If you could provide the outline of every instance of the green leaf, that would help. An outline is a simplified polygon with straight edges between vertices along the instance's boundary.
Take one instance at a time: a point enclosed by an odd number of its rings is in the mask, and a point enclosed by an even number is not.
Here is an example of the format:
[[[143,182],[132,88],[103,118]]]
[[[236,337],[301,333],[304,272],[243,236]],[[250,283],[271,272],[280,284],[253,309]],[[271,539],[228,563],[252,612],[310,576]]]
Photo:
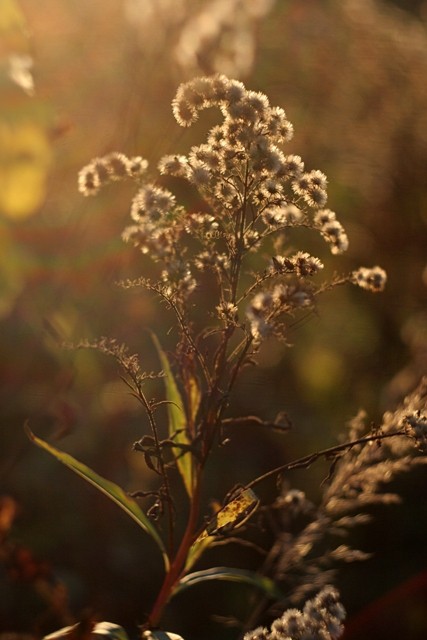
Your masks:
[[[248,570],[224,567],[216,567],[209,569],[196,572],[189,574],[180,580],[173,593],[174,596],[188,588],[206,581],[221,580],[248,584],[261,590],[269,597],[273,599],[278,599],[283,596],[274,582],[270,579]]]
[[[104,478],[99,475],[91,469],[71,456],[55,448],[33,434],[28,425],[25,425],[26,432],[30,440],[35,444],[49,453],[54,457],[98,489],[114,502],[126,513],[147,533],[148,533],[157,544],[162,554],[166,571],[169,571],[169,560],[165,548],[157,530],[146,515],[140,508],[136,501],[126,494],[123,489],[111,481]]]
[[[185,448],[191,446],[191,442],[187,432],[187,423],[184,405],[179,390],[175,381],[169,361],[156,336],[152,333],[152,338],[160,359],[162,368],[165,374],[166,398],[168,402],[169,435],[177,444],[181,445]],[[193,457],[191,452],[183,453],[183,448],[179,447],[172,447],[178,469],[182,478],[187,492],[191,499],[194,489],[193,466]]]
[[[185,571],[188,571],[196,562],[201,556],[204,552],[216,539],[214,536],[204,536],[203,539],[200,535],[191,547],[187,556],[185,567]]]

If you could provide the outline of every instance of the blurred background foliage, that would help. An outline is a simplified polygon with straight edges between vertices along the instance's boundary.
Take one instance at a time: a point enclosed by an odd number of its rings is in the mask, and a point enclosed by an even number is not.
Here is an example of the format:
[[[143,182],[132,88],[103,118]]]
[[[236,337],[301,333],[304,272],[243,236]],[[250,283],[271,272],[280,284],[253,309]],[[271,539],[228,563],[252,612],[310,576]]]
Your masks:
[[[94,156],[117,150],[146,157],[154,165],[163,153],[184,152],[202,136],[214,115],[206,113],[190,131],[178,128],[169,106],[180,81],[217,70],[243,80],[248,87],[265,92],[273,103],[284,107],[296,130],[288,149],[302,156],[308,168],[319,168],[329,176],[329,202],[349,232],[350,248],[346,256],[332,259],[317,238],[290,238],[294,245],[325,258],[331,271],[346,272],[359,266],[379,264],[388,271],[387,292],[375,297],[357,289],[342,288],[324,296],[318,311],[290,328],[291,349],[268,343],[260,353],[260,366],[243,377],[229,411],[255,413],[268,420],[284,409],[295,427],[289,436],[261,436],[256,430],[236,434],[212,464],[206,496],[220,501],[234,483],[247,481],[272,466],[335,442],[346,421],[362,406],[375,423],[411,389],[427,370],[427,3],[419,0],[133,0],[44,0],[0,0],[0,373],[1,379],[0,482],[0,631],[41,634],[79,619],[87,608],[101,617],[134,629],[150,606],[162,571],[148,540],[114,506],[27,442],[22,426],[27,418],[36,433],[52,439],[102,474],[130,489],[149,488],[152,478],[130,444],[145,432],[145,420],[118,378],[115,365],[97,353],[60,349],[60,342],[108,335],[127,342],[149,371],[159,369],[144,328],[153,326],[166,347],[171,346],[169,313],[143,290],[122,291],[113,282],[140,274],[146,263],[120,240],[132,195],[127,185],[114,185],[95,199],[83,199],[76,190],[76,172]],[[405,504],[376,511],[376,523],[355,532],[358,546],[377,555],[364,565],[344,567],[338,584],[351,617],[346,638],[426,638],[427,632],[426,472],[420,471],[400,483]],[[168,623],[187,637],[235,637],[235,630],[219,626],[211,616],[245,615],[246,598],[230,587],[201,587],[171,605]],[[315,499],[327,470],[321,465],[286,479]],[[213,552],[208,561],[242,566],[255,560],[245,551],[227,548]]]

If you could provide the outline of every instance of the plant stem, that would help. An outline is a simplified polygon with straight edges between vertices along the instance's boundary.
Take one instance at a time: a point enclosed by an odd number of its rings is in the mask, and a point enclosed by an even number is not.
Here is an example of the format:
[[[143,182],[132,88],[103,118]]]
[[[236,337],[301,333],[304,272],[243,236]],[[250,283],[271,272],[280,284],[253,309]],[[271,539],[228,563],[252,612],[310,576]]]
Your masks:
[[[200,470],[195,483],[194,492],[191,499],[189,515],[186,528],[182,538],[181,543],[175,557],[165,578],[156,600],[150,613],[145,628],[154,628],[158,626],[162,616],[164,609],[170,598],[175,586],[181,577],[184,570],[185,564],[190,548],[194,541],[196,535],[200,504]]]
[[[323,457],[327,459],[332,458],[338,453],[347,451],[358,445],[374,442],[381,442],[387,438],[396,437],[408,437],[406,429],[401,429],[390,433],[377,434],[363,437],[313,453],[275,468],[256,478],[245,485],[244,489],[249,489],[266,479],[285,471],[301,468],[306,468],[310,467],[312,463]]]

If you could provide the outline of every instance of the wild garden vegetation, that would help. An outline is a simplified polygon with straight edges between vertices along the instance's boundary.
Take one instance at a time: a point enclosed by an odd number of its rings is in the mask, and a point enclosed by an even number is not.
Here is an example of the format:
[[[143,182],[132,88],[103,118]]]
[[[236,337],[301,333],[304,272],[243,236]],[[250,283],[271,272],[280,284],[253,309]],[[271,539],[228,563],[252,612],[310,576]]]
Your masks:
[[[73,16],[74,39],[97,29],[112,46],[92,62],[89,35],[87,69],[116,69],[89,97],[75,93],[52,117],[45,92],[55,106],[55,88],[42,73],[49,68],[48,48],[32,51],[28,33],[42,34],[41,19],[28,3],[9,1],[2,15],[7,42],[3,136],[9,150],[2,169],[7,187],[3,192],[5,261],[18,248],[5,273],[3,320],[5,340],[5,432],[1,474],[6,481],[0,505],[3,634],[63,637],[214,637],[277,640],[343,637],[347,610],[357,610],[358,566],[373,567],[371,537],[393,540],[389,530],[378,533],[383,517],[396,518],[396,532],[415,532],[395,511],[407,487],[401,478],[425,478],[427,423],[425,367],[425,230],[420,212],[425,190],[421,169],[426,153],[427,131],[420,108],[427,98],[417,79],[427,66],[423,23],[377,3],[308,3],[303,9],[294,2],[178,2],[118,1],[114,9],[59,2],[46,34],[59,24],[67,32],[66,12]],[[405,85],[410,104],[395,93],[396,78]],[[70,65],[70,78],[81,78],[76,58]],[[282,44],[276,24],[289,31],[288,44]],[[357,60],[359,69],[353,82],[345,72]],[[64,44],[62,89],[68,94]],[[6,392],[18,380],[18,396],[14,402]],[[40,74],[41,98],[32,72],[33,63]],[[413,508],[422,507],[422,495],[414,491]],[[403,55],[409,61],[404,75],[399,64]],[[276,68],[282,51],[287,69]],[[70,469],[100,491],[88,488]]]

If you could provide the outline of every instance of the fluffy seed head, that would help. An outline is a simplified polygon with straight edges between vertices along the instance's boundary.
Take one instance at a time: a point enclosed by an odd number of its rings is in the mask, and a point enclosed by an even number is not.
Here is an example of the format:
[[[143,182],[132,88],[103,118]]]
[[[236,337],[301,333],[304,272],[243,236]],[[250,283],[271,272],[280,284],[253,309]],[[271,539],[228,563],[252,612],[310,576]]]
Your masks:
[[[386,271],[378,266],[371,268],[361,267],[351,275],[353,283],[364,289],[374,292],[380,292],[384,290],[387,279]]]

